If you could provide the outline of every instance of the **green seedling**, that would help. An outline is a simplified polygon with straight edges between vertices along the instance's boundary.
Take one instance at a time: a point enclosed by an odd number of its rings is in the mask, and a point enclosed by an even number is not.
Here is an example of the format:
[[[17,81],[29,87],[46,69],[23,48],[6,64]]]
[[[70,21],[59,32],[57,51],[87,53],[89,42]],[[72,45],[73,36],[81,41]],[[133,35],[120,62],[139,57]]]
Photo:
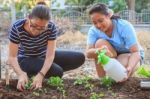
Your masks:
[[[100,81],[101,85],[108,87],[110,87],[116,82],[114,80],[107,76],[103,77]]]
[[[89,81],[93,78],[86,76],[82,79],[78,78],[74,81],[74,85],[82,85],[88,83],[88,81]]]
[[[138,68],[137,73],[138,74],[144,77],[150,78],[150,72],[144,68],[144,65],[142,65]]]
[[[33,92],[32,94],[35,96],[40,96],[40,93],[38,92]]]
[[[34,76],[33,76],[29,79],[28,83],[25,84],[25,89],[27,90],[31,89],[33,80],[34,78]]]
[[[106,95],[102,92],[100,92],[99,95],[101,97],[105,96]]]
[[[59,77],[51,77],[48,79],[48,83],[50,86],[59,87],[63,86],[63,80]]]
[[[64,85],[63,80],[59,77],[51,77],[48,79],[48,83],[47,81],[48,85],[58,88],[56,89],[61,92],[63,96],[63,99],[66,99],[66,91],[64,89]]]
[[[89,89],[92,93],[94,86],[92,83],[91,85],[89,81],[93,79],[92,78],[87,76],[86,76],[82,79],[78,78],[74,81],[74,85],[84,85],[84,87],[88,89]]]
[[[99,95],[97,93],[93,92],[92,91],[90,99],[100,99]]]

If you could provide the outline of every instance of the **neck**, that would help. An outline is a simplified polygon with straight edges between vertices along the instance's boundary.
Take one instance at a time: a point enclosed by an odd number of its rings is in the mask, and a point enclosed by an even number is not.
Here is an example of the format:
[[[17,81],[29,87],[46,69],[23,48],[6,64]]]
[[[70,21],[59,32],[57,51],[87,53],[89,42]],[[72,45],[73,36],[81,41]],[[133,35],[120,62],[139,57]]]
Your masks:
[[[24,28],[27,32],[29,34],[32,36],[34,36],[30,30],[29,23],[30,22],[26,21],[24,27]]]

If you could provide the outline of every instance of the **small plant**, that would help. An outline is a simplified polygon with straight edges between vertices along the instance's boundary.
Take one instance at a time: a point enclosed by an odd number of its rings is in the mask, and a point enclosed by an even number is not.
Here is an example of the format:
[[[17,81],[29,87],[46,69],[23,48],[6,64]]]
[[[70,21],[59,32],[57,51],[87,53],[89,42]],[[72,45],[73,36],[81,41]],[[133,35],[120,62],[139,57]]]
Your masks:
[[[100,99],[99,95],[97,93],[93,92],[92,91],[90,99]]]
[[[150,78],[150,72],[144,68],[145,66],[146,65],[142,65],[137,69],[137,73],[142,76],[145,77]]]
[[[66,99],[66,91],[64,89],[64,85],[63,80],[59,77],[51,77],[49,78],[47,83],[49,84],[47,85],[53,86],[57,88],[57,90],[61,92],[63,96],[63,99]]]
[[[50,77],[48,80],[48,84],[55,87],[59,87],[63,86],[63,80],[59,77]]]
[[[109,77],[107,76],[103,77],[100,81],[101,85],[108,87],[111,87],[115,81]]]
[[[93,78],[86,76],[82,79],[78,78],[74,81],[74,85],[80,85],[88,83],[88,81],[89,81]]]
[[[33,92],[32,94],[35,96],[40,96],[40,93],[38,92]]]
[[[25,89],[27,90],[31,89],[33,80],[34,78],[34,76],[33,76],[29,79],[28,83],[25,84]]]

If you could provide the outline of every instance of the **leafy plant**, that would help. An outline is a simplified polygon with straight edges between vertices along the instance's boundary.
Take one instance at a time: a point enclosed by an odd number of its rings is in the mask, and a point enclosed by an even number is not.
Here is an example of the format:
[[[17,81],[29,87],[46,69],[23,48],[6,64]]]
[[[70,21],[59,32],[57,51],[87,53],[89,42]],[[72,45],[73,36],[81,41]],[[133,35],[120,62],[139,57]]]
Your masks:
[[[47,84],[48,82],[48,85],[52,86],[57,87],[57,90],[61,92],[63,96],[63,99],[66,99],[66,91],[64,89],[64,85],[63,80],[59,77],[51,77],[49,78]]]
[[[80,85],[88,83],[88,81],[89,81],[93,78],[86,76],[82,79],[78,78],[74,81],[74,85]]]
[[[101,85],[108,87],[111,87],[115,81],[109,77],[107,76],[103,77],[100,81]]]
[[[86,76],[82,79],[78,78],[74,81],[74,85],[84,85],[84,87],[88,89],[92,92],[94,87],[94,85],[92,83],[91,85],[89,81],[93,78]]]
[[[98,94],[94,92],[92,92],[91,95],[90,99],[99,99],[100,98]]]
[[[55,87],[59,87],[63,86],[63,80],[59,77],[50,77],[48,80],[48,84]]]
[[[145,65],[141,65],[137,70],[136,72],[138,72],[136,73],[144,77],[150,78],[150,72],[149,71],[145,69]]]
[[[25,89],[28,90],[32,87],[32,84],[34,77],[33,75],[29,80],[28,83],[25,84]]]

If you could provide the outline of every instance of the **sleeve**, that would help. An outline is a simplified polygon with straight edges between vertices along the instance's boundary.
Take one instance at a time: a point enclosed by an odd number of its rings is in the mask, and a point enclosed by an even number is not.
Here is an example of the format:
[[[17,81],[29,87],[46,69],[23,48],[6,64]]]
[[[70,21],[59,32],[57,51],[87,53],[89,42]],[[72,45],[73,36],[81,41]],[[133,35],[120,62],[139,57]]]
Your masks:
[[[50,32],[48,40],[56,40],[58,32],[58,29],[55,24],[51,23],[50,28]]]
[[[87,45],[94,45],[95,44],[97,40],[96,35],[93,29],[91,27],[88,32],[87,41]]]
[[[17,44],[21,43],[20,42],[20,40],[19,35],[15,26],[14,24],[9,31],[9,40],[14,43]]]
[[[128,48],[130,48],[134,45],[139,43],[138,42],[135,30],[133,26],[129,23],[124,29],[123,27],[122,35],[123,33],[123,38],[125,42],[125,46]]]

